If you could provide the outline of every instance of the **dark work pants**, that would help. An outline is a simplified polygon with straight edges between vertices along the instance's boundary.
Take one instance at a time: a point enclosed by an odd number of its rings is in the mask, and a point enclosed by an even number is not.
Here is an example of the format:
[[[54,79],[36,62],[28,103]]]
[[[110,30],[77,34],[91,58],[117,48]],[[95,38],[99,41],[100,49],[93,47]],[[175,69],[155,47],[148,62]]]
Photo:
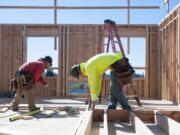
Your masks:
[[[118,102],[122,107],[123,110],[132,110],[128,103],[127,98],[124,93],[120,86],[119,85],[117,81],[117,79],[113,70],[112,72],[111,70],[110,75],[110,80],[111,78],[110,85],[110,97],[108,105],[108,109],[116,109],[117,105]]]

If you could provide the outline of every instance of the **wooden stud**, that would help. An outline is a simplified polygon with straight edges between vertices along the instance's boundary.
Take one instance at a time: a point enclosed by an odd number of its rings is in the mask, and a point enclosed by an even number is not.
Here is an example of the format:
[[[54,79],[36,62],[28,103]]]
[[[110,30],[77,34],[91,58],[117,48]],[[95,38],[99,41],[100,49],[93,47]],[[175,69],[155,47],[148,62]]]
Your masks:
[[[58,49],[59,47],[58,52],[58,61],[59,59],[58,64],[58,68],[59,66],[58,70],[57,83],[57,93],[56,91],[57,97],[60,97],[61,96],[62,82],[62,71],[63,73],[62,66],[62,43],[61,45],[62,41],[61,43],[62,39],[62,34],[60,33],[58,37],[59,42],[58,43]],[[61,28],[57,29],[61,32]]]
[[[176,64],[177,63],[176,58],[176,54],[177,56],[176,51],[176,45],[177,47],[176,42],[176,32],[175,25],[176,27],[176,22],[175,20],[172,24],[172,38],[171,36],[172,40],[172,46],[173,44],[172,53],[172,66],[173,64],[172,71],[172,81],[173,79],[172,84],[172,92],[173,90],[172,95],[172,101],[175,103],[177,103],[176,96],[176,88],[177,90],[176,84],[176,80],[177,76],[176,78],[177,73]]]
[[[66,78],[65,79],[66,73],[66,63],[65,65],[66,59],[66,55],[65,57],[66,51],[66,33],[63,34],[62,39],[62,53],[63,57],[62,58],[63,60],[62,61],[63,65],[62,66],[63,70],[62,75],[62,96],[65,96],[65,92]],[[64,27],[62,29],[64,33],[66,31],[66,28]]]
[[[145,84],[146,87],[144,93],[144,97],[147,98],[149,97],[149,84],[150,86],[149,81],[149,68],[150,64],[149,66],[149,58],[150,60],[149,56],[149,52],[150,48],[149,45],[150,47],[149,40],[149,27],[146,26],[146,39],[145,37],[146,45],[146,69],[145,73],[146,71],[145,76],[146,74],[145,81],[146,86]]]
[[[103,132],[104,130],[103,135],[108,135],[108,121],[107,110],[104,110],[104,116],[103,123],[104,121],[103,126],[104,126],[103,130]]]

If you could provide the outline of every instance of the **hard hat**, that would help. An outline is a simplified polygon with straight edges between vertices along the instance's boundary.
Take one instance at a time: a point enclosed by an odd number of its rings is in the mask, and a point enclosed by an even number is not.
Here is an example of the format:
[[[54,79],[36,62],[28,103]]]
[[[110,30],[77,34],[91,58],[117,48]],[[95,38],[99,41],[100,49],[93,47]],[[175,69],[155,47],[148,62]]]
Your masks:
[[[74,78],[75,77],[79,79],[79,74],[80,66],[81,65],[77,64],[73,66],[72,66],[71,70],[71,74]]]
[[[52,58],[50,56],[46,56],[42,59],[47,62],[52,66]]]

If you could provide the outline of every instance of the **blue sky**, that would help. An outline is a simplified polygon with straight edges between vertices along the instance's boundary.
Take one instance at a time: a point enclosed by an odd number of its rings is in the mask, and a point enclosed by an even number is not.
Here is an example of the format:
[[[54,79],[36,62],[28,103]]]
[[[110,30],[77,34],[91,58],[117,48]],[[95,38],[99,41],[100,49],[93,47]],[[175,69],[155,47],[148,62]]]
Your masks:
[[[113,20],[120,24],[127,24],[127,10],[58,10],[58,23],[61,24],[103,24],[103,21],[108,18]],[[0,9],[0,23],[3,24],[53,24],[54,19],[53,10],[39,10],[5,9]],[[160,6],[160,9],[150,10],[131,10],[131,24],[158,24],[166,15],[166,7],[162,7],[162,0],[131,0],[131,6],[141,6],[145,5],[154,6]],[[28,61],[37,59],[47,54],[52,56],[54,60],[53,65],[56,66],[58,65],[57,57],[58,55],[56,50],[54,50],[54,42],[53,38],[28,38]],[[58,0],[58,6],[127,6],[127,0]],[[143,66],[145,61],[145,48],[144,46],[145,42],[143,38],[133,39],[131,37],[131,43],[134,45],[131,45],[131,56],[129,56],[131,61],[134,66]],[[53,0],[0,0],[0,5],[14,5],[23,6],[21,5],[30,6],[36,6],[34,5],[43,6],[53,6]],[[173,9],[180,1],[178,0],[170,0],[170,9]],[[127,39],[122,39],[125,51],[127,48]],[[137,48],[142,52],[136,52]]]
[[[85,10],[59,10],[58,13],[58,23],[67,23],[71,24],[78,23],[102,24],[104,19],[109,18],[114,20],[118,23],[123,23],[121,24],[127,23],[127,17],[126,19],[127,11],[128,10],[89,10],[91,11]],[[17,10],[13,9],[0,9],[0,23],[40,23],[49,24],[53,23],[53,11],[51,10],[27,10],[21,9]],[[162,0],[131,0],[131,4],[132,6],[145,5],[151,5],[158,6],[162,7],[158,10],[132,10],[131,13],[131,23],[135,24],[138,23],[151,23],[156,24],[160,22],[166,14],[166,8],[162,6]],[[126,6],[126,0],[58,0],[58,5],[67,6],[79,6],[77,5],[86,6]],[[17,5],[21,6],[23,5],[30,6],[36,5],[43,6],[53,6],[53,1],[55,0],[0,0],[0,5]],[[178,1],[180,0],[170,0],[170,9],[171,9],[180,2]]]

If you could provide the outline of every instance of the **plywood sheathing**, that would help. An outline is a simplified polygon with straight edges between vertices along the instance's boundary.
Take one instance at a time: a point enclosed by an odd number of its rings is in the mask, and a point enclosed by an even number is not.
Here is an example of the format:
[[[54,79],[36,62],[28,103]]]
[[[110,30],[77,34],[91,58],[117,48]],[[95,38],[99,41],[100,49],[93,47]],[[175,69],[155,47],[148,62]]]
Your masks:
[[[10,90],[10,84],[9,82],[10,80],[14,75],[17,69],[23,62],[23,42],[22,31],[22,27],[20,26],[15,27],[9,26],[5,26],[1,25],[1,41],[0,39],[1,45],[1,54],[0,52],[1,58],[1,74],[0,78],[1,82],[1,86],[0,89],[5,92]]]
[[[36,96],[51,97],[56,97],[57,93],[57,78],[55,77],[45,77],[45,79],[47,82],[47,83],[50,87],[45,89],[44,86],[43,86],[39,84],[37,84],[34,92]]]
[[[179,59],[180,55],[179,56],[180,51],[180,47],[179,49],[180,43],[179,44],[180,36],[180,23],[179,19],[180,14],[179,9],[180,11],[180,6],[174,10],[160,23],[159,28],[159,36],[160,42],[159,51],[161,62],[160,67],[161,65],[161,69],[160,71],[161,77],[159,78],[160,82],[160,86],[162,89],[162,98],[168,100],[172,101],[179,104],[180,102],[179,100],[180,96],[180,71],[180,63]]]

